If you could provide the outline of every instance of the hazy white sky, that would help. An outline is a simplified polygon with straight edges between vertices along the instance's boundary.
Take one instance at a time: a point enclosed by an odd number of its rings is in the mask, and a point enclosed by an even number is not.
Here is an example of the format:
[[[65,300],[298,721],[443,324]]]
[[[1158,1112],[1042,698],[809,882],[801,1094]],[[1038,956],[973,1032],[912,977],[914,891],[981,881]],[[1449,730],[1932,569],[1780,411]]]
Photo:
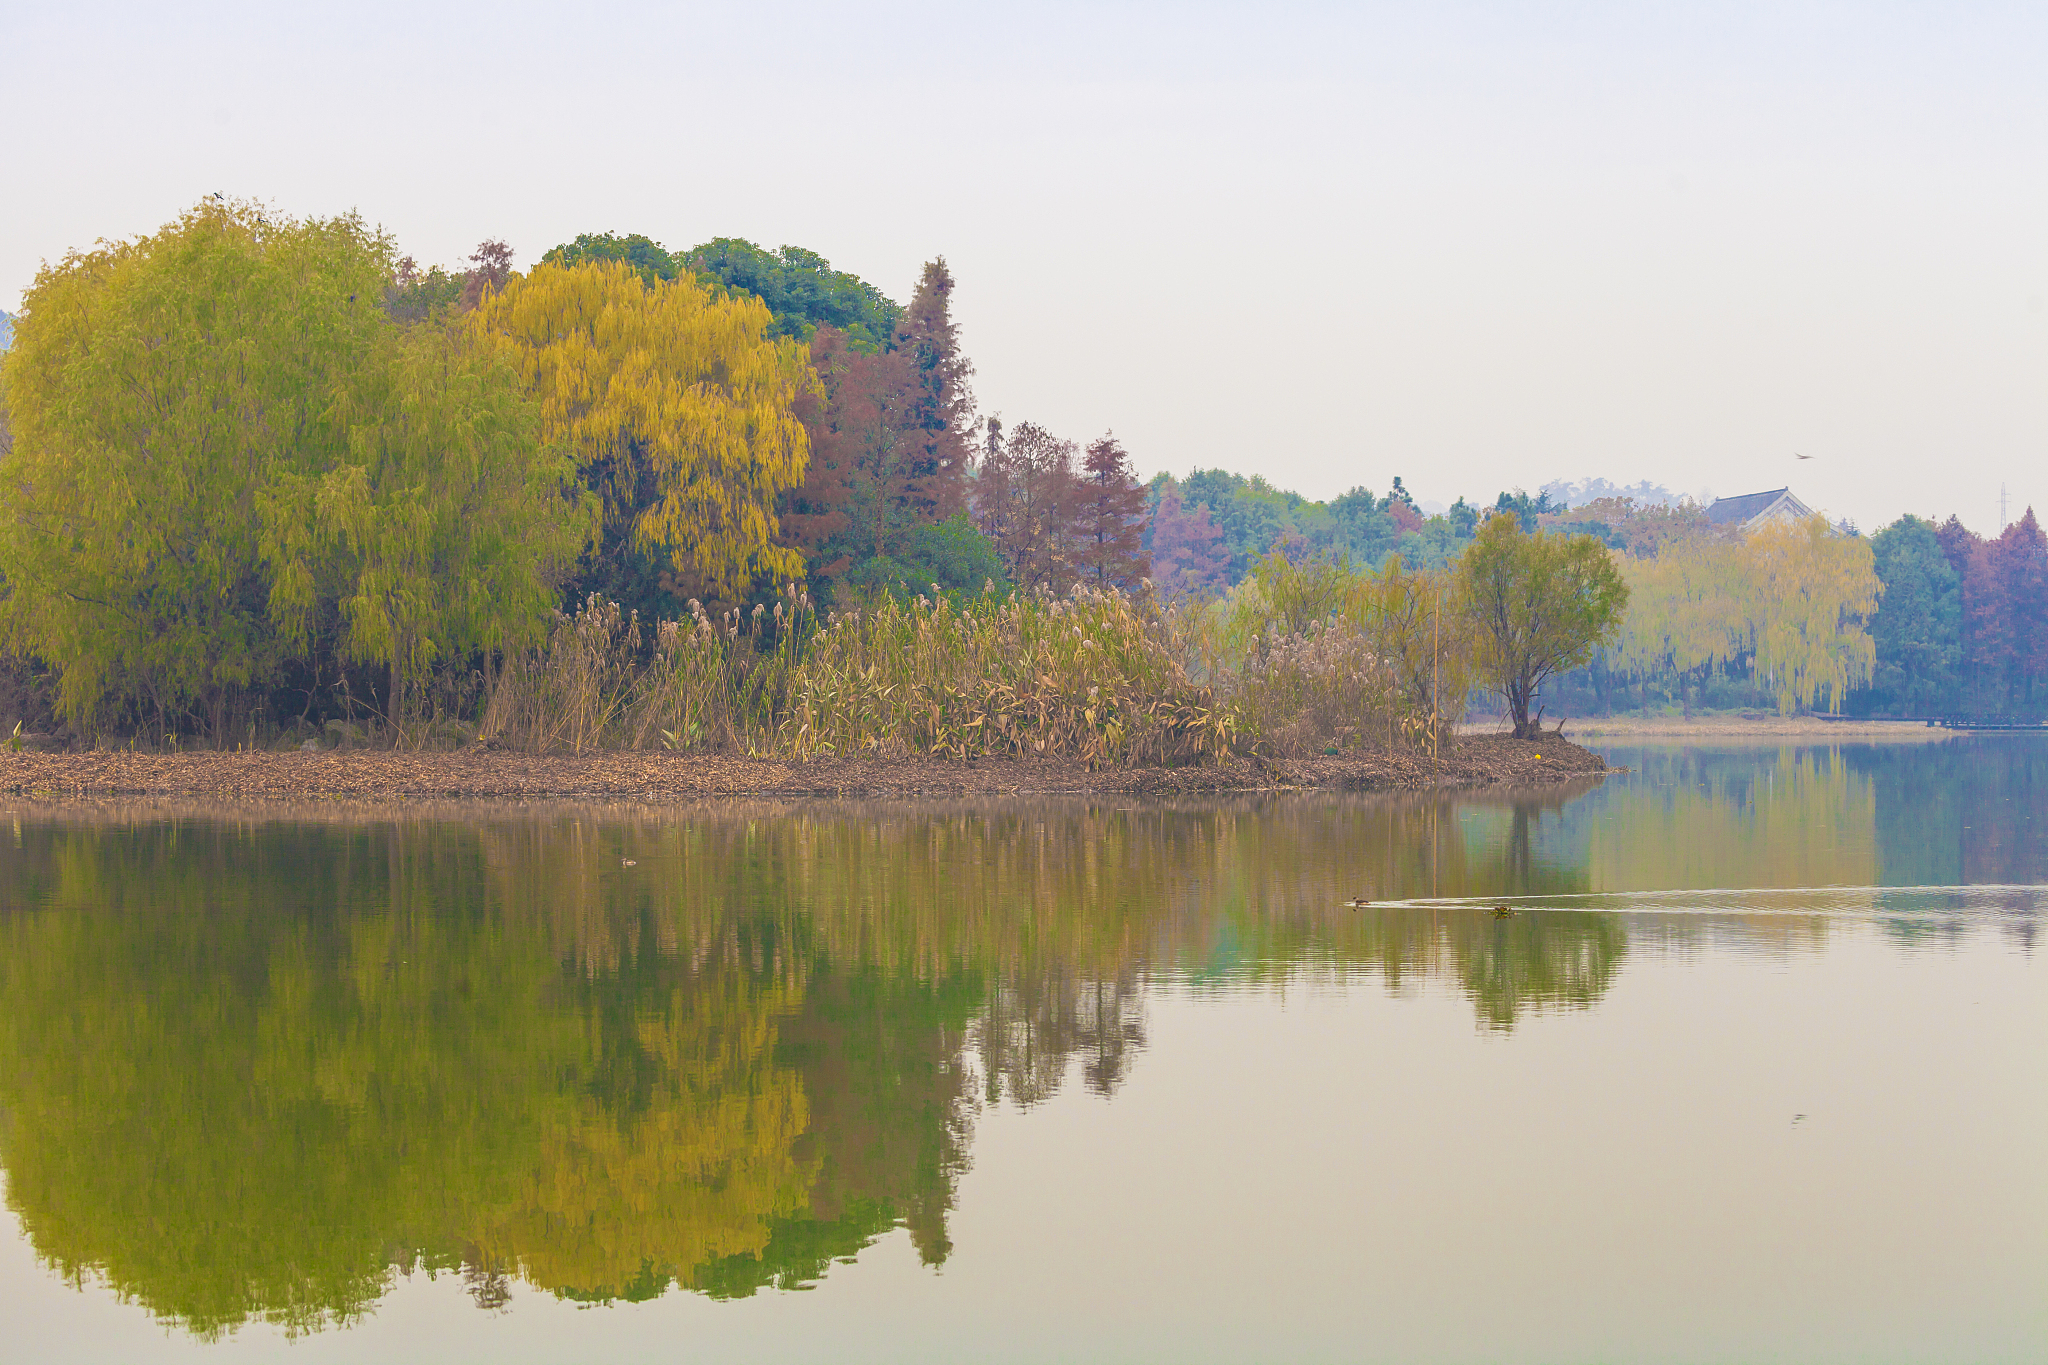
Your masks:
[[[1591,475],[1729,494],[1782,485],[1868,529],[1910,509],[1995,529],[1998,495],[2048,505],[2048,5],[1944,4],[883,5],[92,5],[0,0],[0,305],[11,309],[41,262],[93,241],[151,230],[209,191],[262,198],[299,215],[358,208],[422,259],[455,261],[486,235],[506,237],[524,262],[581,231],[643,232],[674,247],[722,234],[808,246],[902,299],[925,258],[948,257],[982,408],[1084,439],[1112,426],[1147,472],[1221,464],[1318,497],[1403,476],[1420,497],[1444,499]]]

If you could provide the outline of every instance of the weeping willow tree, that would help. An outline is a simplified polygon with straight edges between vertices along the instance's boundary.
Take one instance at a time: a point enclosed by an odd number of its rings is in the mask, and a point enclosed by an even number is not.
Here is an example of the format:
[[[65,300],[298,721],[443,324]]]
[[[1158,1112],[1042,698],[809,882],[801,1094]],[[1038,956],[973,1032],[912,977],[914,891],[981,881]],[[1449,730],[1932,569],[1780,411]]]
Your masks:
[[[1626,559],[1620,564],[1630,597],[1610,660],[1619,668],[1640,677],[1671,676],[1678,680],[1681,702],[1689,718],[1694,689],[1739,656],[1747,648],[1748,622],[1744,604],[1747,593],[1747,574],[1741,546],[1699,539],[1674,543],[1656,558]]]
[[[585,481],[604,501],[604,553],[616,558],[636,550],[666,561],[676,583],[703,596],[736,599],[758,573],[793,579],[805,571],[801,552],[777,543],[776,498],[803,481],[808,457],[805,430],[792,405],[818,383],[796,341],[767,336],[774,320],[766,305],[749,295],[722,296],[691,276],[648,282],[624,261],[588,261],[574,265],[544,264],[487,298],[473,316],[474,326],[508,341],[524,381],[539,403],[545,435],[570,445]]]
[[[487,333],[461,324],[427,323],[405,333],[385,331],[349,402],[348,445],[341,459],[317,481],[296,481],[292,490],[312,505],[278,524],[311,533],[291,547],[323,551],[341,570],[336,599],[346,650],[355,660],[389,666],[388,714],[412,716],[415,695],[437,665],[480,651],[488,655],[534,643],[553,604],[560,569],[572,561],[594,533],[595,498],[570,495],[576,473],[565,449],[540,441],[538,408],[521,389],[509,346]],[[272,611],[302,643],[319,602],[309,558],[282,554]]]
[[[293,667],[326,659],[388,665],[393,720],[435,666],[532,640],[587,533],[588,514],[569,492],[572,466],[544,440],[540,415],[506,346],[452,323],[401,329],[380,304],[393,271],[390,240],[354,216],[294,221],[248,205],[206,202],[152,236],[72,254],[38,273],[3,373],[15,440],[0,460],[0,648],[45,660],[60,672],[59,710],[83,732],[128,720],[161,731],[196,727],[223,741]]]
[[[0,615],[10,645],[61,669],[60,711],[82,728],[124,704],[153,713],[160,723],[193,709],[219,729],[236,693],[273,676],[290,647],[270,614],[279,483],[317,477],[346,446],[346,434],[331,412],[334,395],[351,383],[381,319],[371,300],[382,284],[385,243],[355,218],[269,223],[251,207],[206,204],[153,236],[72,254],[38,272],[5,366],[15,447],[0,465],[0,567],[9,587]]]
[[[1823,703],[1838,712],[1849,689],[1869,682],[1875,665],[1875,645],[1860,623],[1876,608],[1880,589],[1868,540],[1836,533],[1817,515],[1797,525],[1772,525],[1752,535],[1744,547],[1750,576],[1750,629],[1755,649],[1754,668],[1759,680],[1775,694],[1781,714]]]
[[[1861,621],[1875,608],[1879,589],[1870,542],[1860,537],[1841,535],[1816,516],[1796,525],[1772,525],[1739,542],[1693,539],[1671,543],[1655,558],[1629,559],[1621,567],[1631,593],[1617,641],[1607,656],[1613,665],[1640,678],[1673,678],[1689,715],[1694,692],[1716,673],[1733,669],[1746,660],[1757,685],[1772,696],[1782,714],[1823,704],[1838,711],[1848,690],[1870,680],[1876,649]]]

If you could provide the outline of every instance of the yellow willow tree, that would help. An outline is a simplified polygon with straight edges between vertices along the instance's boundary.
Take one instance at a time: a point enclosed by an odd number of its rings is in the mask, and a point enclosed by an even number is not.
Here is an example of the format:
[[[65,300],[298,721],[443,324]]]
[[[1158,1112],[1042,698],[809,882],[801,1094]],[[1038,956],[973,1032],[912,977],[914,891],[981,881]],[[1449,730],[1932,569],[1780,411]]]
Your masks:
[[[300,503],[298,515],[275,515],[269,549],[278,571],[270,606],[291,639],[303,644],[321,605],[316,589],[324,564],[348,657],[389,667],[388,718],[401,726],[419,710],[416,700],[438,664],[527,647],[542,640],[561,576],[593,536],[597,499],[576,489],[574,469],[563,447],[540,441],[538,408],[520,388],[512,347],[502,339],[456,324],[422,323],[409,330],[382,329],[343,404],[348,444],[336,463],[319,477],[289,480],[279,501]]]
[[[151,236],[70,254],[39,271],[3,369],[14,440],[0,468],[0,643],[61,670],[60,712],[82,730],[122,713],[164,729],[194,718],[221,738],[239,698],[272,682],[290,650],[270,620],[274,494],[281,482],[318,476],[346,442],[332,411],[380,329],[392,326],[376,305],[386,273],[389,244],[354,217],[299,221],[266,215],[253,205],[206,203]]]
[[[775,544],[777,495],[802,483],[808,456],[805,431],[791,404],[818,384],[795,340],[766,337],[773,316],[758,298],[718,294],[692,277],[648,284],[623,262],[587,262],[574,265],[544,264],[483,300],[470,324],[511,342],[520,373],[540,404],[545,437],[569,444],[587,485],[602,498],[605,540],[667,558],[682,583],[706,596],[738,598],[756,575],[799,576],[805,567],[799,550]]]
[[[1703,684],[1707,675],[1737,659],[1748,646],[1749,625],[1746,607],[1750,592],[1747,556],[1744,546],[1694,538],[1670,543],[1658,557],[1622,560],[1622,575],[1629,588],[1629,602],[1611,658],[1618,669],[1642,678],[1677,675],[1681,701],[1689,718],[1692,697],[1689,684],[1696,673]]]
[[[199,727],[221,743],[270,707],[296,673],[319,680],[344,661],[389,665],[388,718],[402,721],[431,669],[534,640],[592,524],[563,447],[549,444],[509,343],[436,322],[402,329],[379,304],[392,271],[390,242],[353,215],[302,222],[246,205],[206,202],[152,236],[74,254],[39,274],[4,376],[16,439],[0,464],[0,647],[46,660],[62,673],[61,713],[82,731],[124,719],[163,731]]]
[[[1837,533],[1818,515],[1798,524],[1772,525],[1752,535],[1743,547],[1750,583],[1747,605],[1755,652],[1753,667],[1758,682],[1774,691],[1781,714],[1825,700],[1830,710],[1839,711],[1847,689],[1870,680],[1875,662],[1875,646],[1860,620],[1875,609],[1880,591],[1871,543],[1863,537]]]

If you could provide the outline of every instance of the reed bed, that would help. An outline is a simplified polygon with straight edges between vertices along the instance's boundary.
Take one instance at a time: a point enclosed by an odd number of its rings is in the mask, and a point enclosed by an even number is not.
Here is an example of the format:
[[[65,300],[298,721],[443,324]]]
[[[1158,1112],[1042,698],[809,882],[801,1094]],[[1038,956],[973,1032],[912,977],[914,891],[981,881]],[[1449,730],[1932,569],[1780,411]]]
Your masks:
[[[935,593],[906,603],[886,597],[832,619],[814,636],[793,680],[780,737],[796,757],[896,752],[965,758],[1041,754],[1079,758],[1095,766],[1166,766],[1230,756],[1242,740],[1242,708],[1190,675],[1190,616],[1140,596],[1083,588],[1064,598],[1025,596],[998,602],[991,594],[956,605]]]
[[[543,651],[508,661],[485,706],[478,739],[538,753],[660,747],[680,751],[773,752],[780,710],[802,644],[816,629],[816,614],[807,592],[792,583],[779,594],[771,611],[765,604],[712,617],[693,599],[689,622],[659,621],[649,637],[634,614],[622,616],[616,604],[593,594],[575,614],[558,613]]]
[[[1414,613],[1371,609],[1375,602],[1416,600],[1413,580],[1377,595],[1308,593],[1277,570],[1226,603],[1164,602],[1155,593],[1079,588],[1069,595],[877,596],[821,620],[805,589],[789,584],[772,603],[713,617],[692,601],[689,621],[661,621],[650,630],[600,596],[556,618],[547,647],[507,664],[493,683],[479,729],[479,739],[536,753],[648,748],[785,757],[934,756],[960,759],[1044,755],[1105,767],[1202,765],[1248,754],[1283,756],[1429,743],[1445,709],[1417,704]]]

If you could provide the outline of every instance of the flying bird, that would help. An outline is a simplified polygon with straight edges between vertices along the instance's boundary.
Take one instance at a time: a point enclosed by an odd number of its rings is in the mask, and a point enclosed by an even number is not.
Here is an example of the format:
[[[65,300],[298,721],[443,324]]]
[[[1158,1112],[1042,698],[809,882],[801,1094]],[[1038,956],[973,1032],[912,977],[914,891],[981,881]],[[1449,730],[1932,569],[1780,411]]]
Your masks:
[[[1795,453],[1795,459],[1800,460],[1811,460],[1813,457],[1802,454]]]

